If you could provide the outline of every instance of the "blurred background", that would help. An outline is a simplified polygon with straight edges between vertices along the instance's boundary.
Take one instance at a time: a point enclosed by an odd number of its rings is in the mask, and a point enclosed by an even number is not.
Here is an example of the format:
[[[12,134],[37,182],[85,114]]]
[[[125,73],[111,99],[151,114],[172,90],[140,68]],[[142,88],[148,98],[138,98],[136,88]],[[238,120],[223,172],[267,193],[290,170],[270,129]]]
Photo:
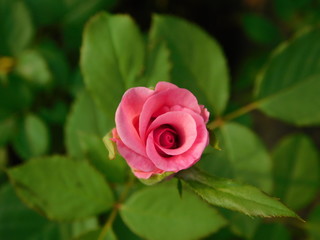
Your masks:
[[[113,13],[123,13],[130,14],[138,24],[143,32],[147,32],[150,26],[152,13],[170,14],[186,19],[198,25],[218,41],[227,57],[231,79],[231,102],[226,112],[230,112],[250,102],[253,98],[252,94],[254,82],[258,73],[267,61],[272,50],[282,42],[288,40],[297,32],[320,23],[320,0],[184,0],[37,0],[0,0],[0,170],[23,163],[27,159],[35,156],[66,153],[64,138],[66,120],[72,104],[76,96],[84,87],[79,65],[79,61],[83,29],[86,22],[96,13],[103,10]],[[289,133],[306,133],[320,150],[320,127],[299,128],[268,117],[255,111],[240,118],[236,120],[255,130],[262,138],[268,149],[272,150],[281,138]],[[303,217],[307,217],[316,204],[320,201],[320,194],[298,213]],[[292,227],[292,239],[302,239],[306,237],[303,231]],[[4,172],[0,171],[0,187],[9,181]],[[248,238],[229,234],[220,236],[214,239]],[[5,220],[1,215],[1,209],[6,206],[0,206],[0,222]],[[320,235],[313,235],[314,239],[320,239]]]

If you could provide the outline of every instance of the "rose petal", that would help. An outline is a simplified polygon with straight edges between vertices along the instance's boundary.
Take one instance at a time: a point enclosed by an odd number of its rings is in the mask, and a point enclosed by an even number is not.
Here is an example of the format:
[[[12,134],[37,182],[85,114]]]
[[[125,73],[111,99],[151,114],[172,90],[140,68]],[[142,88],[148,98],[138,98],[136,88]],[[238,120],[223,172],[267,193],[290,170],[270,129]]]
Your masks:
[[[136,177],[146,179],[150,178],[153,174],[161,174],[165,172],[161,170],[160,170],[153,172],[145,172],[137,170],[134,170],[133,168],[133,172]]]
[[[209,119],[210,114],[208,110],[203,106],[205,105],[199,105],[201,109],[201,115],[203,118],[205,123],[207,123]]]
[[[116,139],[117,147],[117,149],[120,154],[126,161],[131,168],[134,169],[145,172],[154,172],[159,171],[159,169],[155,167],[155,166],[151,160],[135,152],[127,147],[120,139]]]
[[[148,140],[151,134],[152,136],[154,132],[150,133],[150,132],[158,128],[163,125],[169,125],[175,129],[178,135],[180,143],[180,147],[173,149],[164,148],[160,145],[157,145],[163,152],[169,155],[177,155],[182,153],[186,151],[191,147],[195,140],[197,136],[196,123],[194,119],[191,114],[181,111],[172,111],[174,112],[169,112],[162,115],[155,119],[150,126],[148,130]],[[151,160],[153,160],[148,154],[148,144],[147,147],[147,154]]]
[[[177,86],[171,83],[167,82],[158,82],[155,88],[155,91],[161,91],[171,89],[178,88]]]
[[[166,107],[172,107],[170,106],[180,105],[181,107],[185,107],[195,112],[200,114],[201,110],[198,104],[198,102],[194,95],[189,91],[185,89],[177,88],[174,88],[162,91],[161,91],[149,97],[143,106],[140,117],[139,124],[139,130],[142,141],[145,136],[146,138],[146,131],[152,119],[153,114],[157,112]]]
[[[133,149],[141,154],[145,155],[145,147],[143,143],[140,138],[138,129],[135,128],[138,127],[139,116],[142,110],[143,106],[146,100],[155,92],[147,88],[141,87],[135,87],[137,88],[132,88],[127,91],[123,96],[118,108],[117,109],[115,118],[117,131],[119,136],[125,145],[131,149]]]
[[[196,129],[197,133],[197,137],[191,148],[182,154],[169,157],[163,157],[158,153],[154,143],[154,139],[153,134],[149,134],[147,141],[146,150],[147,150],[147,154],[156,167],[165,171],[172,171],[176,172],[188,168],[197,162],[200,158],[202,154],[204,149],[208,144],[208,132],[201,116],[195,114],[193,117],[197,123],[197,127]]]

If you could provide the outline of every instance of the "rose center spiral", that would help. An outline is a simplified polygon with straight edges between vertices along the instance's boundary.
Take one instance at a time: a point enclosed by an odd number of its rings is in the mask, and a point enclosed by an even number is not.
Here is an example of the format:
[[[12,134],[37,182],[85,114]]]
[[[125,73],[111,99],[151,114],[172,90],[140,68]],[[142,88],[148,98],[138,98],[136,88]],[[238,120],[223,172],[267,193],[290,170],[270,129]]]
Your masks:
[[[165,125],[159,128],[155,131],[155,138],[158,145],[164,148],[168,149],[172,149],[177,148],[179,144],[179,140],[178,135],[175,130],[170,127]]]

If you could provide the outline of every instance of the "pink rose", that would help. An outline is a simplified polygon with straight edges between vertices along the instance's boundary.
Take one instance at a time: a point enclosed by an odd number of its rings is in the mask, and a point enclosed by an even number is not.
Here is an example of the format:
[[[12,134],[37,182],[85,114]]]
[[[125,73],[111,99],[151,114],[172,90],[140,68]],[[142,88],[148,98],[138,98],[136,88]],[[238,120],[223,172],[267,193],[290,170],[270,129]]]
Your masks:
[[[117,109],[115,119],[116,127],[113,131],[113,139],[117,145],[118,151],[125,159],[135,175],[139,178],[149,179],[153,174],[161,174],[167,172],[177,172],[190,167],[199,161],[203,151],[208,144],[209,140],[208,133],[206,126],[209,116],[209,112],[203,106],[199,105],[195,96],[189,91],[166,82],[159,82],[153,90],[143,87],[138,87],[132,88],[126,91]]]

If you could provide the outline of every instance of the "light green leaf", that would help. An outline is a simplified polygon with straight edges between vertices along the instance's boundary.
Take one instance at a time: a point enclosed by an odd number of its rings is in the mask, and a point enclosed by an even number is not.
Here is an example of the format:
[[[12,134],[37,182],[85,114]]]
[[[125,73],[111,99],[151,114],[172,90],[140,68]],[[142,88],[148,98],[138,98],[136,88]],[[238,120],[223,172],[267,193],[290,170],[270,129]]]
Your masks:
[[[146,68],[143,79],[144,78],[146,82],[146,85],[150,87],[154,87],[159,81],[170,81],[170,73],[172,66],[170,65],[172,65],[170,61],[170,52],[165,42],[152,41],[154,40],[150,39],[149,40],[147,51]],[[152,31],[148,34],[152,35]]]
[[[200,168],[213,175],[226,178],[232,178],[253,185],[262,189],[266,192],[270,192],[272,187],[271,160],[263,144],[257,136],[249,129],[237,123],[226,123],[221,127],[217,133],[217,137],[220,141],[220,146],[222,150],[218,151],[214,149],[208,149],[207,154],[204,154],[199,164]]]
[[[214,177],[204,173],[194,168],[190,168],[187,170],[182,171],[177,174],[177,177],[185,181],[190,188],[210,204],[222,207],[243,213],[250,216],[271,217],[292,217],[300,219],[299,216],[289,209],[275,198],[270,197],[257,188],[252,186],[248,185],[228,179]]]
[[[104,145],[102,139],[94,135],[87,134],[83,134],[79,134],[79,139],[81,143],[82,151],[84,155],[90,162],[94,166],[106,177],[108,181],[113,182],[124,182],[126,178],[128,171],[128,166],[124,159],[120,155],[116,155],[116,158],[112,160],[109,160],[107,150]]]
[[[131,196],[128,201],[121,206],[120,212],[123,219],[128,226],[135,232],[144,238],[152,240],[185,240],[198,239],[216,231],[226,224],[225,220],[212,208],[189,192],[185,191],[181,199],[175,185],[160,184],[151,188],[147,188],[140,191]]]
[[[319,162],[319,158],[316,147],[308,137],[300,134],[296,134],[286,138],[280,142],[274,151],[273,155],[274,175],[275,180],[274,189],[274,194],[290,207],[294,209],[300,209],[304,207],[312,201],[318,191],[320,183],[319,168],[320,170]]]
[[[0,55],[16,55],[18,54],[29,45],[34,33],[34,31],[30,15],[28,10],[23,1],[11,0],[0,0],[0,14],[1,18],[0,27]]]
[[[265,17],[254,14],[246,14],[243,16],[242,23],[243,27],[248,37],[252,39],[255,42],[263,44],[273,44],[278,43],[281,39],[280,31],[274,23]]]
[[[110,130],[103,138],[103,140],[104,144],[107,149],[109,154],[108,155],[109,159],[112,160],[116,157],[116,153],[117,151],[115,142],[112,140],[111,139],[113,135],[112,134],[112,130]]]
[[[67,150],[69,155],[75,158],[83,158],[83,153],[81,145],[81,134],[89,134],[94,135],[100,138],[102,143],[103,137],[110,129],[114,127],[114,121],[108,118],[104,113],[93,101],[90,95],[85,91],[79,93],[75,101],[67,120],[65,132],[66,136],[66,142]]]
[[[46,215],[49,219],[60,220],[70,220],[81,219],[98,214],[111,208],[113,201],[113,196],[109,187],[101,175],[85,161],[74,161],[64,157],[56,156],[51,157],[41,158],[31,160],[24,164],[8,170],[9,176],[18,194],[27,205]]]
[[[181,87],[192,89],[198,98],[200,103],[206,105],[213,114],[219,115],[223,112],[226,106],[229,95],[229,78],[226,60],[218,43],[210,36],[197,26],[184,20],[172,16],[156,15],[153,18],[151,38],[159,42],[163,39],[167,44],[171,53],[171,58],[173,63],[172,78],[172,82]]]
[[[127,165],[119,155],[113,160],[108,160],[108,153],[103,142],[103,137],[107,132],[109,130],[114,127],[114,122],[106,117],[103,111],[94,103],[89,94],[85,90],[78,95],[70,113],[68,117],[65,132],[66,130],[66,142],[68,154],[74,158],[79,159],[87,159],[101,172],[106,176],[109,181],[116,182],[120,182],[124,181],[127,171]]]
[[[87,87],[93,95],[92,95],[106,113],[112,118],[124,92],[128,88],[134,86],[138,76],[140,75],[144,64],[144,54],[145,52],[143,40],[138,28],[133,21],[128,15],[110,15],[103,12],[92,18],[85,27],[81,52],[81,67],[85,82]]]
[[[49,145],[49,134],[48,129],[45,123],[39,118],[35,115],[29,113],[24,119],[16,137],[15,137],[13,141],[14,145],[14,148],[17,152],[22,158],[26,159],[43,155],[48,151]]]
[[[320,103],[319,93],[320,91],[320,28],[316,28],[300,34],[291,41],[283,44],[273,53],[272,57],[262,73],[257,77],[256,91],[258,108],[269,115],[299,126],[320,124],[320,111],[318,111]]]
[[[40,85],[47,85],[52,80],[52,76],[47,64],[46,60],[44,58],[38,51],[34,50],[27,50],[20,54],[18,57],[16,69],[17,73],[29,81]]]

